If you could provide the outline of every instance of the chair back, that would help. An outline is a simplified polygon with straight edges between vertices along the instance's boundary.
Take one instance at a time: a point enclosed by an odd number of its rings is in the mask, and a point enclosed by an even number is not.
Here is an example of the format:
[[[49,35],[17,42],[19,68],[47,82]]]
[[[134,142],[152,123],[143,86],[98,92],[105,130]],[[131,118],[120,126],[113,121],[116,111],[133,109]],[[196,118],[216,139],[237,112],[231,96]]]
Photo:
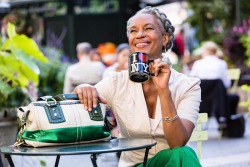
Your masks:
[[[193,132],[191,136],[189,141],[196,141],[197,143],[197,155],[200,160],[201,155],[202,143],[202,141],[208,140],[208,132],[204,130],[202,130],[202,124],[207,122],[208,120],[208,114],[206,113],[199,113],[197,122],[196,127]]]
[[[230,78],[230,79],[234,81],[232,86],[230,90],[228,91],[231,93],[235,93],[237,89],[239,80],[240,78],[241,70],[239,68],[235,68],[233,69],[229,69],[228,68],[227,73]]]

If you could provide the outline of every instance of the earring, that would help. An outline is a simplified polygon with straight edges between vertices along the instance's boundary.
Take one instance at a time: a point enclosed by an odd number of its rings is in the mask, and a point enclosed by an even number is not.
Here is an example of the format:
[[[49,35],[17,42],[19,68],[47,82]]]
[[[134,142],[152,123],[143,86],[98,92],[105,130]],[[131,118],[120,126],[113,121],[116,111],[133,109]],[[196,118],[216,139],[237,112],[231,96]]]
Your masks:
[[[164,51],[166,54],[167,50],[166,46],[164,46],[164,47]]]

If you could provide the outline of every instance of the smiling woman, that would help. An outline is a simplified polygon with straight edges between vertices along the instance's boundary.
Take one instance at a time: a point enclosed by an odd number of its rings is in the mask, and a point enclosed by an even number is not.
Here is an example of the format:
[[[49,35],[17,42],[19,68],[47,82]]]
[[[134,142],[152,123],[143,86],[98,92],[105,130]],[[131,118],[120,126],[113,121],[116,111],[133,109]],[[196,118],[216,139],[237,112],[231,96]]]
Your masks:
[[[149,44],[150,41],[146,38],[142,38],[148,36],[152,38],[158,38],[163,40],[164,41],[155,40],[158,42],[163,42],[163,47],[160,43],[158,47],[162,47],[162,51],[165,52],[172,47],[174,38],[174,31],[175,29],[165,14],[160,12],[157,8],[146,7],[144,10],[138,11],[136,15],[130,18],[127,23],[127,35],[130,42],[130,43],[134,42],[135,43],[137,48],[143,48],[149,45],[150,43]],[[138,40],[141,38],[145,39],[143,40]],[[137,22],[135,24],[135,20],[136,18]],[[160,52],[159,56],[161,57],[161,52]],[[133,49],[132,46],[131,49]]]
[[[131,49],[132,52],[139,51],[143,51],[148,54],[151,59],[155,59],[160,57],[162,52],[161,48],[165,46],[168,41],[168,36],[164,34],[164,36],[162,33],[156,21],[155,16],[148,14],[139,14],[135,16],[130,20],[129,33],[128,37]]]
[[[147,162],[147,167],[164,166],[201,166],[195,153],[191,148],[186,146],[191,135],[198,117],[201,91],[199,86],[200,80],[196,78],[189,77],[172,69],[169,62],[162,58],[162,53],[172,47],[174,36],[174,28],[164,13],[153,7],[146,7],[139,11],[127,21],[127,33],[130,49],[133,53],[130,55],[130,59],[137,52],[147,55],[152,62],[148,63],[151,74],[147,80],[141,83],[135,82],[129,78],[129,71],[114,72],[94,86],[83,84],[76,87],[73,92],[77,93],[82,102],[90,110],[96,106],[98,100],[106,104],[108,108],[111,108],[114,113],[118,125],[120,138],[152,138],[157,141],[157,145],[149,151],[149,159]],[[142,166],[144,155],[144,150],[137,150],[129,152],[123,152],[119,161],[119,166]]]

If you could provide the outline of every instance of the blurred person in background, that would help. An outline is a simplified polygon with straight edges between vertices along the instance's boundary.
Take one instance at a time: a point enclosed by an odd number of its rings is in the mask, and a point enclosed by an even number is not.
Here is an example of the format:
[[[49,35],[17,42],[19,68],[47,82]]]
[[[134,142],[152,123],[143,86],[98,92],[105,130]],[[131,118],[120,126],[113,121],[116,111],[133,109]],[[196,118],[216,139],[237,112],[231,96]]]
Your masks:
[[[102,75],[105,68],[104,64],[102,62],[92,61],[91,60],[91,52],[92,48],[91,44],[87,42],[82,42],[84,43],[79,43],[76,48],[77,54],[78,62],[68,67],[66,71],[63,91],[64,93],[68,93],[72,92],[73,88],[77,85],[84,83],[92,85],[94,85],[102,79]]]
[[[91,61],[101,62],[104,66],[105,65],[102,59],[102,57],[100,53],[97,48],[95,48],[91,50]]]
[[[106,42],[104,43],[100,43],[97,48],[102,58],[102,60],[105,65],[105,66],[109,67],[109,66],[113,65],[116,60],[116,45],[114,43],[110,42]]]
[[[179,59],[181,60],[183,57],[185,53],[185,48],[184,33],[184,28],[181,28],[175,37],[174,44],[174,45],[172,49],[172,51],[176,53],[177,54]]]
[[[188,54],[185,56],[184,57],[182,61],[182,72],[187,75],[190,76],[191,76],[191,73],[193,65],[196,60],[200,60],[202,57],[202,48],[200,47],[198,47],[189,54]]]
[[[186,75],[190,76],[191,70],[192,72],[192,67],[195,61],[196,61],[194,56],[192,55],[187,55],[189,56],[184,56],[183,60],[182,61],[182,73],[186,74]]]
[[[225,88],[229,88],[231,85],[231,81],[228,75],[227,74],[227,68],[228,70],[227,64],[225,61],[219,58],[218,58],[217,54],[219,49],[218,45],[214,42],[210,41],[206,41],[208,42],[204,42],[202,46],[202,54],[201,52],[202,58],[199,60],[195,61],[193,65],[191,70],[190,75],[193,76],[197,77],[201,79],[221,79],[225,87]]]
[[[228,131],[227,126],[228,128],[228,120],[230,119],[231,115],[235,115],[237,112],[237,108],[239,101],[239,94],[234,94],[228,93],[227,90],[231,85],[231,80],[228,74],[228,67],[226,61],[222,60],[223,53],[215,42],[211,41],[207,41],[203,43],[201,48],[202,52],[201,53],[201,59],[194,62],[191,70],[190,75],[201,79],[201,88],[203,93],[202,98],[202,102],[200,106],[200,112],[206,111],[210,117],[214,113],[219,125],[219,129],[225,134],[224,132]],[[223,82],[218,82],[217,80],[221,80]]]
[[[120,72],[122,70],[127,70],[128,68],[128,59],[131,53],[129,46],[129,44],[125,43],[123,43],[119,45],[118,46],[116,49],[116,62],[112,65],[107,68],[104,72],[103,74],[103,78],[105,77],[112,71]]]

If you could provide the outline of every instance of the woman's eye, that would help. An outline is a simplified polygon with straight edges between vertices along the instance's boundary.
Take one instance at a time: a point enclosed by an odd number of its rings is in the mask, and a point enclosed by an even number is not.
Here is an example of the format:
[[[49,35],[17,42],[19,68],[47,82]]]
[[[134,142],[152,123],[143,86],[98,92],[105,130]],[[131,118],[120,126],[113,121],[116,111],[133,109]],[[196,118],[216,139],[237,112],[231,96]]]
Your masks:
[[[153,30],[153,28],[149,27],[147,27],[146,30]]]
[[[136,32],[136,30],[130,30],[130,33]]]

